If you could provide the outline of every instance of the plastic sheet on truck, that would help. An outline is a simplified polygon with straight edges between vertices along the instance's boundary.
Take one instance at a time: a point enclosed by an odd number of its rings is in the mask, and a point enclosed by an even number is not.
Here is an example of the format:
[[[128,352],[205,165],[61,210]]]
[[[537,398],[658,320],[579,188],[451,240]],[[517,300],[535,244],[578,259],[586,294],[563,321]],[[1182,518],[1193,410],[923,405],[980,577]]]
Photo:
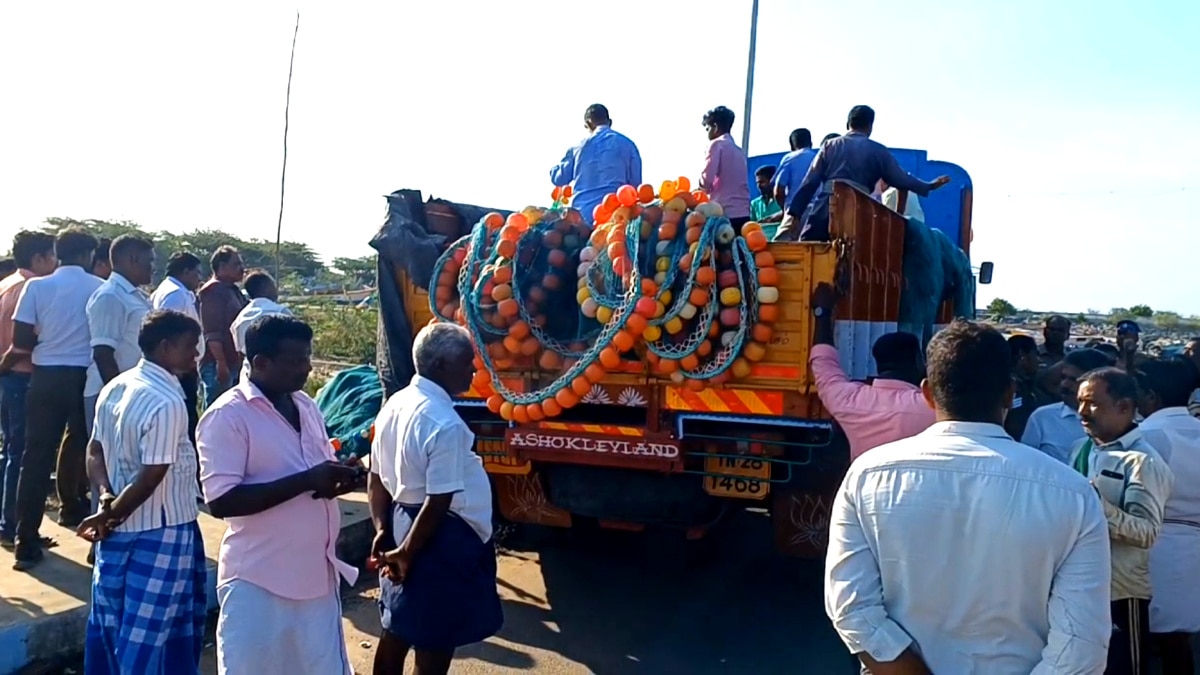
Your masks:
[[[399,286],[396,272],[401,269],[419,287],[428,289],[433,267],[441,253],[450,242],[447,236],[429,231],[422,193],[416,190],[398,190],[387,196],[387,213],[383,224],[369,243],[378,253],[377,267],[379,314],[377,338],[377,368],[387,396],[407,385],[413,376],[412,345],[415,332],[405,311],[403,289]],[[509,211],[431,199],[450,209],[462,218],[464,234],[489,211],[497,211],[506,216]]]

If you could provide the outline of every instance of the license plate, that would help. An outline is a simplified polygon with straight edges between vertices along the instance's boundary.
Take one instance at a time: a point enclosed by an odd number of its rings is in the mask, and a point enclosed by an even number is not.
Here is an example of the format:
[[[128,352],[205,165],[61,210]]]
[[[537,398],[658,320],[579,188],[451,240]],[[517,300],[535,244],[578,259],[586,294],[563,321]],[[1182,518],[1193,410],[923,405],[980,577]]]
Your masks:
[[[523,462],[507,456],[504,441],[498,440],[477,440],[476,445],[476,451],[481,455],[486,473],[524,475],[531,472],[531,464],[527,461]]]
[[[721,475],[705,475],[704,490],[709,494],[715,496],[757,500],[766,498],[770,491],[770,480],[771,468],[770,463],[762,459],[747,457],[705,457],[705,473]]]

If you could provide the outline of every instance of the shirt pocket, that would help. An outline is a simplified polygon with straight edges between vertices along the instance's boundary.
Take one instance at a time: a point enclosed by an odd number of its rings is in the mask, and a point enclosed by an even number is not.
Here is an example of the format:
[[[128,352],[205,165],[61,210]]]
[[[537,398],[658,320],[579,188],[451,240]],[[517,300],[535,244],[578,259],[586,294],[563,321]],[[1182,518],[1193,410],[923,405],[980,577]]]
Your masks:
[[[1105,500],[1119,508],[1123,508],[1124,494],[1127,483],[1125,472],[1120,466],[1106,464],[1100,466],[1092,481],[1098,491]]]

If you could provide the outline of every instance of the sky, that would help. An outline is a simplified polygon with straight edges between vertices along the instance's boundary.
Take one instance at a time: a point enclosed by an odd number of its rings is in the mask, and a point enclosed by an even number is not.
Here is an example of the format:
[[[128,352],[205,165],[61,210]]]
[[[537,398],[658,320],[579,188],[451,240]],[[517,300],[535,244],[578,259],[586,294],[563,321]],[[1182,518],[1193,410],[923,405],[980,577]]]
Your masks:
[[[216,2],[201,3],[115,2],[4,3],[0,10],[0,242],[50,216],[134,221],[149,230],[217,229],[273,241],[278,217],[285,91],[295,12],[301,13],[292,90],[283,237],[307,243],[325,259],[370,254],[367,243],[385,215],[384,194],[403,187],[455,201],[508,209],[549,202],[549,168],[583,137],[582,112],[593,101],[608,105],[617,128],[639,145],[647,183],[699,172],[706,143],[700,116],[719,104],[738,111],[734,137],[741,140],[751,0],[468,1],[364,3]],[[974,260],[995,262],[994,283],[980,288],[980,307],[998,295],[1025,309],[1074,311],[1148,304],[1155,309],[1200,315],[1200,297],[1189,290],[1200,250],[1199,158],[1200,76],[1196,72],[1200,3],[1062,0],[855,2],[761,0],[749,154],[785,151],[790,130],[807,126],[817,138],[843,129],[848,108],[864,102],[877,110],[874,138],[890,146],[926,149],[930,158],[962,165],[974,180]]]

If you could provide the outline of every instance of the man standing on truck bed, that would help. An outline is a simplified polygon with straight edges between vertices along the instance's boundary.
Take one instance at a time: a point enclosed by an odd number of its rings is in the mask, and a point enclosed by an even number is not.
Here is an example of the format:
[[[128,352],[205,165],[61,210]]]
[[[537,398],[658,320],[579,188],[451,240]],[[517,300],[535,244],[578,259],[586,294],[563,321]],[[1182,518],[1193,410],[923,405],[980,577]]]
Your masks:
[[[885,146],[869,138],[873,128],[874,112],[869,106],[859,105],[851,109],[847,123],[848,132],[823,144],[807,173],[799,189],[791,195],[783,223],[775,238],[780,241],[827,241],[829,237],[829,199],[832,194],[834,181],[845,181],[869,194],[881,178],[896,189],[909,190],[924,198],[933,190],[949,182],[948,176],[941,176],[930,183],[915,177],[902,169],[895,158]],[[813,205],[807,216],[805,212],[811,201]]]
[[[614,192],[621,186],[627,184],[637,186],[642,182],[642,164],[639,152],[635,144],[625,136],[611,129],[611,121],[608,109],[602,104],[593,104],[585,111],[584,124],[590,135],[579,144],[568,150],[563,159],[550,170],[551,181],[556,186],[563,187],[574,183],[573,207],[579,210],[587,223],[592,224],[594,210],[608,193]]]
[[[817,150],[813,149],[811,132],[804,128],[799,128],[790,133],[789,140],[790,152],[784,156],[779,165],[778,170],[774,177],[774,195],[781,208],[788,204],[788,198],[798,192],[804,178],[817,154]]]
[[[708,192],[711,199],[722,207],[734,228],[740,232],[740,228],[750,220],[750,194],[747,180],[747,160],[744,152],[732,138],[731,132],[735,117],[733,111],[724,106],[718,106],[705,114],[701,120],[710,143],[706,152],[704,165],[700,174],[699,187]]]
[[[880,445],[910,437],[923,431],[935,422],[934,412],[926,402],[918,387],[924,375],[920,342],[915,335],[901,332],[885,334],[874,343],[872,350],[879,375],[870,384],[852,381],[841,367],[834,341],[833,311],[837,299],[833,287],[822,282],[815,289],[810,303],[815,317],[814,343],[810,353],[810,364],[817,387],[818,397],[845,433],[849,442],[851,460]]]

